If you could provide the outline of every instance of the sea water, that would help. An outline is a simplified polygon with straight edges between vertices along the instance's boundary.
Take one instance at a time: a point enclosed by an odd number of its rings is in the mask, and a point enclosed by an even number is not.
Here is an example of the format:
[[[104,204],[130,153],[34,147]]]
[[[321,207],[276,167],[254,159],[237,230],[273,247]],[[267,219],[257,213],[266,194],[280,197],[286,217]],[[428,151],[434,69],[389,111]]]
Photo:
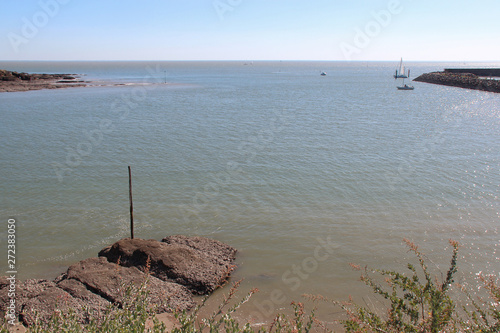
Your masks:
[[[129,235],[128,165],[132,170],[135,237],[159,239],[172,234],[198,235],[214,238],[238,248],[234,280],[242,279],[242,294],[254,287],[260,289],[247,306],[248,318],[258,322],[272,320],[272,312],[288,307],[291,300],[302,301],[302,294],[318,294],[341,301],[353,294],[367,304],[368,291],[348,264],[405,271],[406,262],[413,259],[402,239],[414,241],[427,256],[432,271],[438,275],[446,273],[451,255],[450,238],[461,243],[458,282],[473,281],[478,272],[498,274],[500,238],[500,94],[405,81],[415,86],[415,91],[397,91],[396,86],[403,83],[391,77],[398,62],[233,62],[1,62],[0,68],[33,73],[70,73],[90,82],[90,87],[8,93],[0,93],[0,154],[2,238],[7,239],[7,219],[15,218],[17,225],[17,269],[19,278],[54,278],[74,262],[97,254],[100,249]],[[500,64],[408,63],[412,76],[449,67],[486,67]],[[321,314],[326,319],[338,310],[328,309]],[[2,271],[7,271],[7,260],[0,261]]]

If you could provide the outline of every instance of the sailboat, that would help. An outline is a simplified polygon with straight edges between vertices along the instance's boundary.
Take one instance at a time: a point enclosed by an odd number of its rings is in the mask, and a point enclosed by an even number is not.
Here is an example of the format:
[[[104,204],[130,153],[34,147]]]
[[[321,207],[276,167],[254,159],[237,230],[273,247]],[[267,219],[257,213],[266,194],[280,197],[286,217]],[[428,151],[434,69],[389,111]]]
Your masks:
[[[400,90],[414,90],[414,87],[406,84],[404,83],[404,79],[403,77],[403,82],[402,86],[397,86],[397,89]]]
[[[408,73],[406,76],[405,69],[403,64],[402,57],[398,69],[396,69],[394,77],[395,79],[402,78],[408,78],[410,73],[410,71],[408,68]]]

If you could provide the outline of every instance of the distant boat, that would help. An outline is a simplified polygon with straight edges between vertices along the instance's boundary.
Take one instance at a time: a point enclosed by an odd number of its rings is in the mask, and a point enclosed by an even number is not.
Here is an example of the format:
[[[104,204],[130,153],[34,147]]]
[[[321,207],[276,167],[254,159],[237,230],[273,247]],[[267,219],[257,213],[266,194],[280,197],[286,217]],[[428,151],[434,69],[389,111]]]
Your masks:
[[[325,72],[321,72],[320,76],[321,74],[321,76],[325,76],[328,74]]]
[[[401,86],[397,86],[397,89],[400,90],[414,90],[414,87],[406,84],[404,84],[404,77],[403,80],[403,85]]]
[[[394,77],[395,79],[402,78],[408,78],[410,75],[410,71],[408,68],[408,74],[405,73],[405,66],[404,68],[402,57],[398,69],[396,69]]]
[[[397,86],[397,89],[400,90],[414,90],[414,87],[412,86],[410,86],[406,84],[402,86]]]

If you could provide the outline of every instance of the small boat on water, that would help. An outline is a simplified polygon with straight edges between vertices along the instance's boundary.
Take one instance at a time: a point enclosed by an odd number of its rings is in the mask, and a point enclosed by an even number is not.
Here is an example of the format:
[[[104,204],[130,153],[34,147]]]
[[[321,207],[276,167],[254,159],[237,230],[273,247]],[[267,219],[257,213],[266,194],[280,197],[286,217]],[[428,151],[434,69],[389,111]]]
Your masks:
[[[397,89],[400,90],[414,90],[414,87],[412,86],[410,86],[406,84],[402,85],[404,86],[397,86]]]
[[[325,76],[328,74],[325,72],[321,72],[320,76],[321,74],[321,76]]]
[[[400,90],[414,90],[414,87],[406,84],[404,82],[404,77],[403,79],[402,86],[397,86],[397,89]]]
[[[406,74],[405,67],[404,68],[402,57],[398,69],[396,69],[394,77],[395,79],[402,78],[408,78],[410,75],[410,71],[408,68],[408,74]]]

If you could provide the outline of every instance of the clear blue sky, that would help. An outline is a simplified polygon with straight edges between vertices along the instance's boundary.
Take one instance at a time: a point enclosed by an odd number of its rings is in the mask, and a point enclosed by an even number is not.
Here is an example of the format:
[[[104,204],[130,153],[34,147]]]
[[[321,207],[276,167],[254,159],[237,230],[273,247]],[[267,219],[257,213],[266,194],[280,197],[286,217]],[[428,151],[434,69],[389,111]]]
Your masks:
[[[393,60],[402,57],[408,60],[479,61],[500,60],[500,1],[496,0],[236,0],[0,0],[0,60]]]

